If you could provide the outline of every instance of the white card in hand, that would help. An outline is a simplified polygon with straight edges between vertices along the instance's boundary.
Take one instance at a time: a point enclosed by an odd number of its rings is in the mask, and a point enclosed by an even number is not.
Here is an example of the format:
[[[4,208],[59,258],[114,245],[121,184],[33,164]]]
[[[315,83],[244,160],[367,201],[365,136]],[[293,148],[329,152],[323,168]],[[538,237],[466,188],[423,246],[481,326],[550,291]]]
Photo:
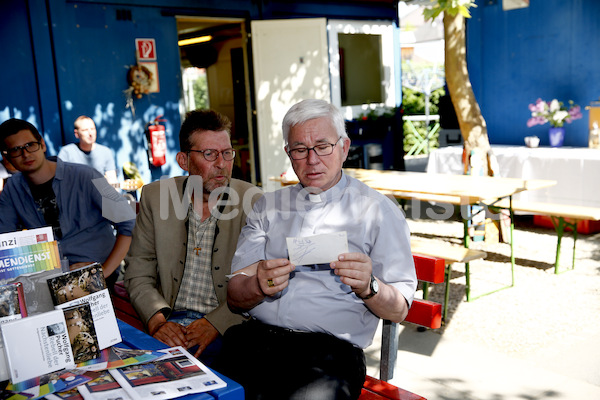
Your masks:
[[[290,237],[286,238],[290,262],[295,265],[306,265],[328,263],[337,260],[339,255],[348,252],[347,232],[345,231],[328,234],[323,234],[305,237]]]

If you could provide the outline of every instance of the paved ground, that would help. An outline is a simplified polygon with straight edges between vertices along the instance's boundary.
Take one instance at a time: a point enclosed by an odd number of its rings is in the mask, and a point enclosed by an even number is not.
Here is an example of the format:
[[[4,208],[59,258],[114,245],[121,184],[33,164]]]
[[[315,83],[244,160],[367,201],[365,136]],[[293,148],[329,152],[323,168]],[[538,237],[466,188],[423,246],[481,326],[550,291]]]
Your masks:
[[[392,383],[430,399],[482,400],[535,399],[600,399],[600,266],[600,234],[578,235],[575,270],[555,275],[553,268],[556,244],[554,230],[535,227],[527,217],[517,218],[517,228],[514,234],[516,262],[514,287],[468,302],[464,298],[464,265],[454,265],[448,322],[440,330],[419,332],[414,325],[407,323],[401,326],[398,360]],[[472,246],[488,252],[488,259],[471,263],[473,293],[481,293],[510,283],[510,247],[504,243],[493,244],[480,242]],[[440,241],[460,245],[463,225],[457,221],[439,221],[409,219],[412,235],[422,240]],[[366,350],[370,374],[378,377],[379,333],[374,344]],[[570,235],[564,238],[561,262],[564,267],[571,265],[573,239]],[[431,292],[432,300],[442,301],[443,288],[437,284]]]

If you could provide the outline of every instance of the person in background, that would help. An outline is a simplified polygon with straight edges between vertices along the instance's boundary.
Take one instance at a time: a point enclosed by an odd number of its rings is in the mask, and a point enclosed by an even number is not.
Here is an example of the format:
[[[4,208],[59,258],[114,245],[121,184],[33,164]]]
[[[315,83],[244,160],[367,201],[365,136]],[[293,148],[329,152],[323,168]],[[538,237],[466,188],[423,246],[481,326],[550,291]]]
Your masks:
[[[256,204],[239,238],[228,289],[228,302],[231,308],[250,315],[250,320],[228,330],[224,337],[223,351],[213,368],[245,386],[246,399],[277,400],[358,399],[367,373],[363,349],[371,343],[381,317],[399,323],[406,317],[417,286],[416,274],[410,247],[409,229],[403,214],[396,203],[343,172],[342,167],[349,151],[350,141],[345,130],[344,118],[338,109],[323,100],[304,100],[291,108],[283,119],[284,149],[301,183],[265,194]],[[330,255],[317,264],[293,265],[290,259],[294,254],[287,241],[298,243],[306,252],[313,251],[312,242],[327,240],[322,236],[317,240],[313,235],[329,235],[328,240],[346,234],[348,252]]]
[[[242,321],[243,317],[230,311],[226,303],[227,278],[240,231],[246,220],[246,209],[262,192],[250,183],[231,178],[235,153],[230,138],[231,123],[227,117],[211,110],[197,110],[188,113],[179,133],[180,151],[176,156],[178,165],[190,175],[160,180],[143,187],[140,202],[140,209],[133,235],[133,241],[126,259],[124,282],[132,303],[152,336],[170,346],[183,346],[206,364],[210,364],[220,349],[221,336],[229,327]]]
[[[106,177],[107,181],[112,185],[118,184],[116,167],[113,152],[106,146],[96,143],[97,137],[97,130],[94,122],[89,116],[81,115],[74,121],[74,135],[80,141],[76,143],[72,143],[62,147],[57,156],[64,161],[74,163],[87,165],[93,167]]]
[[[18,172],[10,178],[0,196],[0,233],[51,226],[62,256],[73,269],[95,261],[101,263],[108,286],[111,290],[119,275],[119,267],[128,250],[135,221],[135,213],[124,198],[117,193],[100,173],[91,167],[64,162],[60,158],[46,159],[46,144],[36,127],[26,121],[12,118],[0,124],[0,150],[3,157],[8,159]]]

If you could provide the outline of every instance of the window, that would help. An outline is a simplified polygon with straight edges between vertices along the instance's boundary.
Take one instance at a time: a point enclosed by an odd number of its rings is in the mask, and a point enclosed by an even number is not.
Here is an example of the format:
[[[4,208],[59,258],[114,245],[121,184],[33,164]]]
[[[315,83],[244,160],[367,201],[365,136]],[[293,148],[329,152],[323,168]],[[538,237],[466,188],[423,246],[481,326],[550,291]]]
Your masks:
[[[399,104],[401,97],[401,87],[399,83],[400,57],[400,49],[397,29],[392,22],[372,21],[357,21],[329,20],[328,25],[331,85],[332,91],[332,103],[341,108],[347,120],[355,118],[369,108],[388,107],[394,107]]]

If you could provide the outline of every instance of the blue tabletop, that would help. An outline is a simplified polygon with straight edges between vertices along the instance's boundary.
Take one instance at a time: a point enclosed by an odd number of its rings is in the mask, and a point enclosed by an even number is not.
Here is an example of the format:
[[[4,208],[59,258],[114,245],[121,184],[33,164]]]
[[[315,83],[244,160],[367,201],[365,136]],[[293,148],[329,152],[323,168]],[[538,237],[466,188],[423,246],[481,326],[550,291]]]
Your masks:
[[[117,319],[122,338],[122,344],[133,349],[158,350],[168,348],[167,345],[143,332],[120,320]],[[213,371],[227,383],[227,387],[208,392],[196,394],[192,394],[180,397],[180,399],[191,400],[211,400],[215,399],[222,400],[244,400],[244,391],[241,385],[217,372]]]

